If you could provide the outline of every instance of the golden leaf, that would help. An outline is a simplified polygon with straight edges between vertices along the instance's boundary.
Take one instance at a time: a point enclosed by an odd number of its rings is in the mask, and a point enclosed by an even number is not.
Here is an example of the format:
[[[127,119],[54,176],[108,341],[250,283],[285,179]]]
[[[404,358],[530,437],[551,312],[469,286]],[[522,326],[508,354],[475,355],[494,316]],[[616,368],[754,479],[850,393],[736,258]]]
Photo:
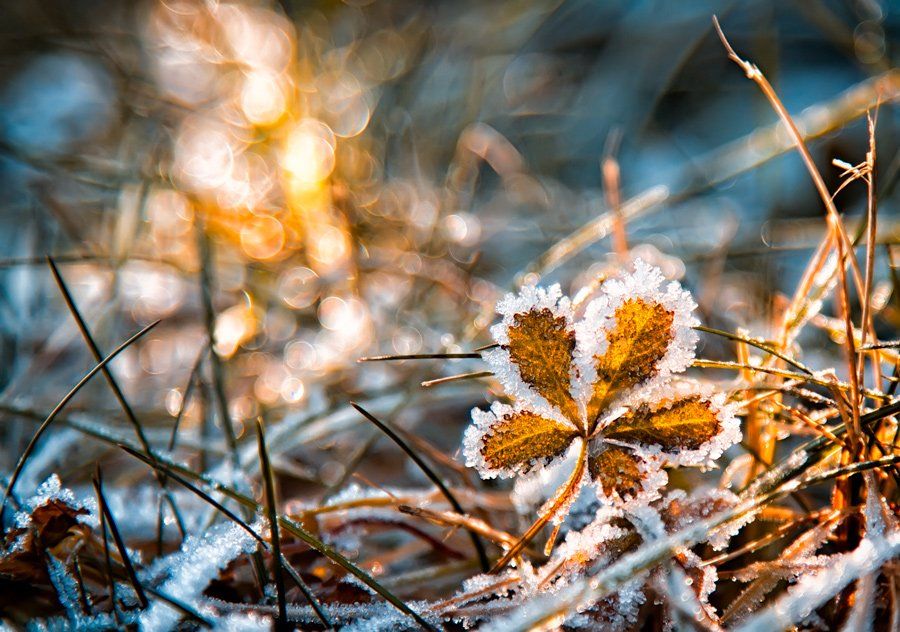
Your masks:
[[[672,339],[672,326],[674,319],[674,312],[668,310],[661,304],[636,298],[626,301],[615,310],[615,328],[606,335],[608,344],[605,354],[594,357],[597,374],[588,408],[588,419],[592,430],[600,412],[606,408],[614,398],[624,391],[645,382],[657,373],[659,362],[664,356]]]
[[[691,396],[674,402],[670,404],[662,403],[660,408],[654,411],[645,406],[614,421],[603,432],[603,437],[629,443],[637,443],[645,445],[660,445],[665,451],[675,451],[681,449],[693,450],[698,448],[720,432],[721,426],[715,410],[710,403],[696,396]]]
[[[601,452],[591,455],[588,465],[591,478],[601,486],[605,495],[610,496],[616,491],[621,497],[636,496],[642,489],[642,483],[644,476],[639,467],[635,456],[623,448],[608,446]]]
[[[515,314],[512,326],[508,328],[509,345],[505,345],[524,382],[533,388],[551,404],[556,407],[568,418],[574,420],[579,418],[576,405],[570,392],[570,374],[576,342],[574,333],[563,316],[555,316],[550,309],[543,308]]]
[[[486,464],[493,469],[519,469],[525,473],[536,462],[546,460],[562,454],[578,433],[573,428],[558,421],[545,418],[529,411],[523,410],[510,413],[499,419],[491,428],[490,433],[484,436],[480,452]]]

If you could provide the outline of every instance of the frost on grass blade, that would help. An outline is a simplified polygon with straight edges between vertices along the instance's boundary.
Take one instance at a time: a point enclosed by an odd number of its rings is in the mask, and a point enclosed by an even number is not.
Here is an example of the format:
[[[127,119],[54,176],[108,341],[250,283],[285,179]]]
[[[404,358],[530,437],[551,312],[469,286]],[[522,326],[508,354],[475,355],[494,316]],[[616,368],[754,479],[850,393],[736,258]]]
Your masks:
[[[146,573],[148,578],[165,578],[160,588],[163,593],[174,596],[201,613],[209,612],[209,608],[204,602],[203,593],[209,584],[229,563],[242,554],[252,551],[256,541],[238,525],[230,522],[216,524],[200,537],[189,536],[182,545],[181,550],[156,561]],[[155,631],[172,630],[183,616],[181,612],[165,602],[156,600],[140,615],[140,626],[142,630]],[[261,525],[257,523],[251,527],[258,532]]]
[[[256,613],[250,612],[246,613],[230,613],[226,615],[218,617],[215,622],[215,628],[216,632],[257,632],[261,630],[268,630],[272,628],[272,621],[270,617]]]
[[[747,588],[736,597],[724,612],[724,618],[731,620],[740,620],[750,615],[772,590],[776,588],[781,581],[795,579],[802,574],[818,571],[831,560],[828,556],[814,554],[829,538],[840,523],[840,513],[835,516],[825,520],[799,536],[781,552],[778,559],[768,562],[756,562],[744,567],[735,577],[738,581],[751,582]]]
[[[63,607],[70,622],[77,623],[81,615],[81,605],[79,601],[79,595],[76,581],[68,571],[65,565],[53,555],[48,553],[47,560],[49,576],[57,595],[58,600]]]
[[[654,580],[657,592],[665,595],[666,629],[671,630],[691,629],[697,626],[698,622],[714,623],[716,619],[714,611],[708,603],[708,598],[715,588],[716,574],[714,567],[699,567],[700,558],[686,549],[679,557],[678,561],[672,563],[662,572],[657,573]]]
[[[580,419],[580,412],[571,394],[573,377],[572,365],[576,343],[572,309],[569,299],[562,296],[559,286],[554,285],[546,289],[529,286],[523,287],[519,294],[509,294],[497,304],[497,311],[504,319],[490,330],[500,347],[484,353],[484,358],[509,394],[516,399],[528,403],[537,411],[544,413],[547,408],[569,419]]]
[[[576,361],[582,380],[582,397],[586,399],[588,421],[593,425],[603,411],[636,388],[646,386],[655,378],[663,378],[686,369],[693,357],[697,336],[691,328],[699,323],[692,314],[696,306],[689,293],[683,290],[677,282],[670,282],[663,288],[664,279],[660,270],[637,259],[634,273],[604,283],[601,296],[591,302],[586,309],[585,318],[576,327],[578,342]]]
[[[770,632],[777,629],[784,629],[810,618],[819,607],[856,579],[875,572],[886,562],[900,555],[900,531],[892,531],[882,535],[864,538],[853,552],[829,557],[829,562],[819,570],[805,573],[791,589],[773,604],[748,620],[739,628],[739,632]]]
[[[467,429],[464,441],[464,449],[467,465],[478,469],[484,477],[509,476],[526,473],[537,463],[545,464],[562,455],[578,434],[570,424],[544,417],[523,408],[517,409],[495,402],[488,413],[477,409],[472,412],[474,424]]]
[[[421,628],[413,620],[390,604],[382,601],[366,604],[356,604],[364,610],[359,613],[345,626],[341,628],[342,632],[390,632],[408,630],[417,630]],[[418,612],[427,612],[428,603],[420,601],[406,602],[414,610]],[[441,627],[438,618],[426,615],[426,620],[431,619],[429,623],[437,628]]]
[[[696,522],[707,519],[737,506],[740,501],[737,495],[728,490],[713,488],[697,490],[689,496],[682,490],[676,490],[668,494],[663,501],[660,513],[666,525],[666,530],[671,533],[676,532]],[[714,550],[722,550],[727,546],[730,539],[755,518],[754,512],[747,512],[739,518],[711,531],[707,540]]]

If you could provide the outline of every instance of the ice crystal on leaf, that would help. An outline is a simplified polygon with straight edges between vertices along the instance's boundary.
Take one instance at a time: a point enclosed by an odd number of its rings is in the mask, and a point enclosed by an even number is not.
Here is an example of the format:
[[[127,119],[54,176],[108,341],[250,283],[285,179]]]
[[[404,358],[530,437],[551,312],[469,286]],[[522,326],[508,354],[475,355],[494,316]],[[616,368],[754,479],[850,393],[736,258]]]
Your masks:
[[[539,511],[540,518],[523,540],[551,521],[560,523],[583,487],[590,484],[604,503],[625,507],[643,505],[659,497],[659,490],[668,481],[663,467],[707,464],[740,439],[739,425],[723,394],[692,384],[676,383],[672,377],[688,368],[697,342],[694,299],[676,282],[665,283],[661,270],[636,260],[633,272],[604,282],[599,295],[586,306],[583,317],[578,321],[572,304],[556,284],[548,288],[526,287],[517,294],[508,294],[496,307],[503,320],[490,330],[498,346],[483,355],[512,400],[512,405],[495,402],[488,411],[474,410],[464,440],[465,461],[485,478],[518,476],[553,465],[575,452],[567,477],[550,500]]]

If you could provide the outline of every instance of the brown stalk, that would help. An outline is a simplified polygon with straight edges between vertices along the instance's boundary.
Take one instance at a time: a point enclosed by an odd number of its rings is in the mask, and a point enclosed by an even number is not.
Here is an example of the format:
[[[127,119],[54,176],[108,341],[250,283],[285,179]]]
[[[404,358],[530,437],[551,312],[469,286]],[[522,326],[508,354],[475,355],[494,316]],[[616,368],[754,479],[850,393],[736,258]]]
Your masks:
[[[607,207],[611,210],[613,216],[612,237],[613,249],[620,261],[624,264],[628,259],[628,243],[625,219],[622,214],[621,207],[621,176],[620,167],[615,155],[620,138],[619,134],[614,132],[607,140],[607,145],[601,163],[601,171],[603,183],[603,191]]]
[[[837,445],[849,450],[850,447],[847,442],[833,434],[827,427],[821,424],[799,410],[785,405],[776,401],[773,403],[787,413],[790,417],[799,421],[805,425],[811,428],[817,433]]]
[[[492,527],[482,520],[468,516],[462,516],[454,512],[441,511],[401,504],[396,508],[402,513],[421,518],[436,525],[446,527],[460,527],[481,535],[495,543],[511,546],[516,543],[516,538],[510,534]]]
[[[857,354],[853,337],[853,324],[851,319],[846,267],[848,261],[852,269],[858,292],[868,303],[868,295],[864,287],[850,240],[847,235],[831,194],[828,190],[798,128],[773,88],[760,70],[753,64],[742,59],[734,50],[725,36],[716,17],[712,19],[718,35],[729,56],[761,90],[783,123],[794,143],[826,208],[827,221],[837,247],[840,288],[838,304],[847,334],[846,349],[850,380],[850,393],[849,416],[838,401],[838,406],[847,423],[850,454],[842,453],[842,463],[846,460],[855,460],[860,454],[859,410],[861,401]],[[842,491],[835,496],[836,508],[842,508],[844,501],[854,505],[858,500],[850,481],[841,481],[836,488]],[[867,324],[865,319],[861,327],[865,329]]]
[[[496,573],[500,571],[517,555],[521,552],[540,531],[545,526],[549,523],[560,510],[580,488],[581,482],[585,472],[587,461],[587,441],[583,440],[576,465],[568,480],[556,493],[543,514],[504,555],[489,572]]]
[[[867,341],[866,336],[871,323],[871,294],[874,275],[874,257],[877,235],[877,208],[875,194],[875,164],[876,158],[875,135],[875,119],[870,112],[867,114],[868,148],[865,161],[867,194],[867,219],[866,260],[862,312],[861,335],[860,347],[864,347]],[[873,350],[872,357],[874,376],[873,388],[880,388],[880,358],[877,350]],[[860,355],[858,368],[860,384],[864,379],[864,360]]]

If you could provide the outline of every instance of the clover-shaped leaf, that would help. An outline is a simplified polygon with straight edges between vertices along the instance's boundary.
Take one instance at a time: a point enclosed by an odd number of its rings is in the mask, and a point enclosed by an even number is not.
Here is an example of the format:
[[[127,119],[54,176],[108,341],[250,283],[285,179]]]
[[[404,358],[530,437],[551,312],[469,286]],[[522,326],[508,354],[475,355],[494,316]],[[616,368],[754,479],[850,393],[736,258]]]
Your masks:
[[[632,273],[605,282],[598,297],[589,303],[577,323],[573,305],[556,284],[548,288],[528,287],[501,300],[496,309],[504,319],[490,331],[499,346],[483,354],[513,402],[513,406],[494,402],[489,411],[475,410],[464,443],[467,464],[477,468],[483,477],[514,477],[563,459],[572,449],[577,456],[570,477],[539,511],[540,518],[497,565],[505,565],[547,522],[561,523],[569,506],[585,484],[592,483],[599,497],[614,505],[645,504],[659,496],[659,489],[668,481],[663,466],[702,464],[719,457],[726,448],[740,439],[738,423],[722,394],[673,382],[672,376],[689,367],[697,340],[694,300],[675,282],[665,283],[661,271],[638,260]]]

